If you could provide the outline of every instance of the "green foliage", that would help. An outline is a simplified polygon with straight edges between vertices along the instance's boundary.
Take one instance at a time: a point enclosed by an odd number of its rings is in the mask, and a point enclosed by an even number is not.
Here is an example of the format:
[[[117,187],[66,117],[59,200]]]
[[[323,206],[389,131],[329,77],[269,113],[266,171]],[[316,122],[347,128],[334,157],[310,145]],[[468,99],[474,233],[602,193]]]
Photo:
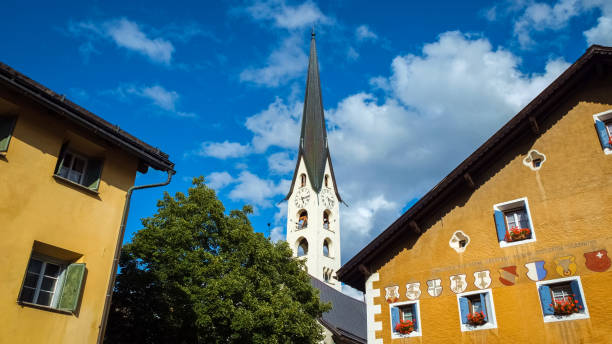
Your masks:
[[[215,192],[204,184],[204,178],[195,178],[187,196],[179,192],[173,197],[167,194],[158,203],[158,211],[154,216],[141,220],[144,228],[135,234],[131,243],[124,245],[120,263],[121,272],[118,276],[112,304],[106,339],[107,343],[315,343],[322,339],[321,328],[316,321],[330,305],[320,303],[317,290],[311,287],[308,275],[302,269],[303,263],[293,258],[291,250],[286,243],[272,243],[260,233],[255,233],[247,217],[253,210],[249,206],[226,213],[223,205],[217,198]]]

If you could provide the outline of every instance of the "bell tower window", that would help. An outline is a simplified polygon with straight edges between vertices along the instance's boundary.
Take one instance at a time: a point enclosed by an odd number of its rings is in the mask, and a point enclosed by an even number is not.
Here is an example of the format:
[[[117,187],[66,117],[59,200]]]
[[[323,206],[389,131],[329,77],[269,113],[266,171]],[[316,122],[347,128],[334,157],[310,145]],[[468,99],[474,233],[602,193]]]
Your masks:
[[[297,227],[298,229],[302,229],[307,228],[308,224],[308,212],[305,210],[303,210],[299,212],[298,219]]]
[[[325,187],[329,187],[329,175],[325,175],[324,179],[324,183]]]
[[[305,174],[301,174],[300,179],[300,185],[301,187],[305,187],[306,185],[306,176]]]
[[[299,257],[306,256],[308,253],[308,243],[306,239],[304,238],[302,238],[299,242],[297,250],[297,256]]]
[[[325,239],[323,243],[323,254],[324,256],[329,257],[330,251],[329,246],[330,248],[330,241],[329,239]]]
[[[325,229],[329,229],[330,227],[330,221],[329,219],[330,213],[327,209],[323,214],[323,228]]]

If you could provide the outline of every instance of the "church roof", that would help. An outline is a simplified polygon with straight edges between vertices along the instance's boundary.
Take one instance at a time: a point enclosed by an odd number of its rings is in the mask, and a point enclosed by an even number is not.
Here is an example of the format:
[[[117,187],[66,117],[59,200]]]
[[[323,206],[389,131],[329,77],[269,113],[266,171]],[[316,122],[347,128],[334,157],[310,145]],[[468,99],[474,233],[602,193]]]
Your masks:
[[[303,158],[312,188],[318,193],[322,189],[326,163],[328,160],[337,199],[342,203],[342,200],[338,192],[327,142],[327,136],[322,99],[315,36],[314,31],[311,38],[308,70],[304,104],[298,156],[291,187],[289,193],[285,199],[289,198],[297,177],[297,170],[300,162],[300,158]]]
[[[336,336],[344,339],[343,342],[358,343],[366,343],[367,333],[366,306],[364,302],[351,297],[335,289],[323,282],[312,276],[311,277],[311,285],[319,290],[319,297],[322,302],[329,302],[333,305],[331,310],[323,314],[320,322]]]
[[[364,292],[366,276],[370,274],[378,257],[389,253],[389,247],[404,234],[420,235],[421,230],[417,223],[427,221],[428,217],[454,192],[470,183],[472,176],[491,166],[491,163],[497,160],[502,152],[516,145],[518,137],[525,133],[533,131],[539,132],[538,123],[543,123],[551,113],[550,109],[558,106],[560,101],[566,100],[587,78],[600,77],[612,69],[612,48],[593,44],[580,58],[490,138],[403,214],[337,271],[338,280]]]

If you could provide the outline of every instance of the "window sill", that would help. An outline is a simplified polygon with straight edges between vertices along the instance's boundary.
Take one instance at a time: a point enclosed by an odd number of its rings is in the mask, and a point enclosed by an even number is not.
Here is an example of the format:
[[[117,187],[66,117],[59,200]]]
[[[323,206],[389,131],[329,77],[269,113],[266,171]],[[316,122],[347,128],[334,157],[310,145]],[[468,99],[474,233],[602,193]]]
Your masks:
[[[514,246],[531,243],[536,241],[536,239],[532,237],[531,239],[527,239],[519,241],[513,242],[500,241],[499,244],[501,248],[509,247]]]
[[[77,188],[80,190],[84,191],[96,196],[100,196],[98,190],[93,190],[85,186],[72,181],[66,178],[60,176],[54,173],[53,177],[57,180],[62,183],[64,183]]]
[[[584,319],[588,319],[589,315],[585,313],[573,313],[575,314],[568,315],[562,316],[564,315],[545,315],[544,317],[544,321],[545,323],[552,322],[560,322],[567,321]]]
[[[397,339],[413,337],[421,337],[422,335],[423,334],[419,331],[414,331],[408,334],[401,334],[393,332],[392,335],[392,339]]]
[[[17,301],[17,304],[23,307],[29,307],[47,311],[63,314],[69,315],[73,315],[74,313],[72,312],[59,309],[48,306],[41,305],[28,302],[21,301]]]
[[[464,332],[468,332],[482,330],[486,330],[493,329],[497,328],[497,325],[492,323],[486,323],[486,324],[478,326],[474,326],[467,324],[461,324],[461,331]]]
[[[612,153],[612,149],[606,148],[604,148],[604,154],[607,155],[611,155]]]

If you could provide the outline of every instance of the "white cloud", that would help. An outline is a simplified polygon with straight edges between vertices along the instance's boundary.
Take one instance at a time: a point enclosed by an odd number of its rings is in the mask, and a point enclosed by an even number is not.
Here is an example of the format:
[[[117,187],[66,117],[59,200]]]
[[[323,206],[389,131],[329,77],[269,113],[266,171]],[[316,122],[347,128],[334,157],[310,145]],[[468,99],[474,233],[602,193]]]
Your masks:
[[[153,38],[147,36],[147,35],[137,23],[124,18],[122,18],[99,23],[87,22],[71,23],[68,30],[74,34],[81,35],[89,33],[98,36],[94,38],[103,38],[112,41],[118,46],[138,53],[147,57],[153,62],[170,65],[175,48],[171,42],[161,37]],[[93,46],[85,46],[86,52],[93,51]]]
[[[117,95],[122,99],[127,99],[127,95],[132,95],[149,100],[151,104],[167,113],[180,117],[197,117],[197,115],[193,113],[180,111],[177,110],[177,104],[181,96],[175,91],[170,91],[159,85],[148,86],[144,85],[125,84],[119,86],[117,89],[107,92],[112,94]]]
[[[269,105],[268,108],[246,119],[245,125],[254,135],[252,139],[252,144],[256,152],[261,153],[265,151],[271,146],[277,146],[283,148],[293,148],[297,147],[299,139],[301,115],[302,114],[303,104],[298,102],[288,105],[280,98],[276,98],[274,102]]]
[[[251,152],[251,148],[248,144],[244,145],[236,142],[231,142],[227,141],[221,142],[203,142],[199,150],[194,153],[197,155],[207,157],[212,157],[220,159],[234,158],[246,156]]]
[[[275,227],[271,229],[269,237],[273,242],[282,241],[286,239],[285,231],[283,226],[275,226]]]
[[[304,43],[300,36],[296,35],[291,35],[284,39],[280,46],[273,50],[267,59],[265,66],[260,68],[250,67],[242,71],[240,75],[240,80],[244,82],[249,82],[261,86],[275,87],[285,84],[291,80],[304,75],[307,67],[307,62],[308,58],[303,49]]]
[[[312,26],[314,24],[328,24],[333,21],[323,14],[315,3],[308,1],[296,6],[287,5],[284,0],[271,0],[267,1],[254,1],[252,5],[247,7],[244,11],[256,21],[271,21],[276,27],[291,30]]]
[[[374,40],[378,39],[378,35],[371,31],[367,25],[361,25],[356,28],[355,34],[357,39],[361,41],[370,40],[374,41]]]
[[[294,169],[296,164],[295,159],[291,158],[288,152],[280,152],[269,155],[267,159],[269,170],[273,173],[281,174],[285,174],[290,172]]]
[[[350,60],[354,61],[358,59],[360,55],[354,47],[349,47],[347,51],[347,58]]]
[[[224,171],[222,172],[215,172],[211,173],[206,177],[206,181],[209,187],[214,189],[218,191],[233,183],[235,180],[228,172]]]
[[[361,301],[365,301],[364,298],[364,293],[345,284],[342,284],[342,293],[356,299]]]
[[[584,34],[589,45],[596,44],[612,46],[612,2],[603,0],[585,0],[590,5],[595,6],[600,8],[602,14],[597,21],[597,25],[584,32]]]
[[[242,171],[236,179],[236,186],[230,191],[229,196],[233,201],[245,201],[253,206],[266,207],[270,207],[272,204],[271,198],[287,191],[291,182],[287,180],[281,180],[280,182],[276,183],[270,180],[262,179],[256,175],[248,171]]]

